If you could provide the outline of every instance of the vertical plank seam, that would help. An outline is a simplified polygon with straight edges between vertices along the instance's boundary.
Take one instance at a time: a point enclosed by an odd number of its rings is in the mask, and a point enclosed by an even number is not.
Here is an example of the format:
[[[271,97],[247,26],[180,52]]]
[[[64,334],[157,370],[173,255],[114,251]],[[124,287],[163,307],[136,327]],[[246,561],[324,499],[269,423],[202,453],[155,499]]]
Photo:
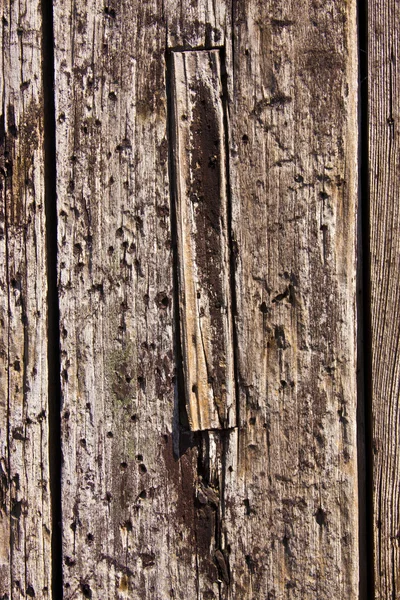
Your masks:
[[[365,546],[360,548],[360,600],[372,600],[375,596],[374,571],[374,534],[373,485],[373,450],[372,427],[372,364],[371,341],[371,275],[370,252],[370,193],[369,170],[369,144],[368,49],[368,0],[358,0],[358,34],[360,55],[359,116],[360,191],[360,200],[359,204],[361,227],[361,242],[358,249],[358,267],[360,287],[358,312],[360,316],[360,323],[358,339],[358,345],[360,372],[359,391],[359,402],[361,409],[359,416],[365,423],[359,423],[359,430],[364,430],[364,439],[359,441],[359,452],[364,452],[364,456],[359,456],[359,464],[364,468],[365,476],[359,487],[359,506],[365,505],[364,515],[360,514],[360,541]]]
[[[62,553],[62,520],[61,475],[62,460],[60,415],[61,411],[60,350],[59,317],[59,305],[57,275],[57,214],[56,191],[56,126],[55,122],[54,49],[53,0],[42,0],[42,68],[44,103],[44,119],[45,195],[47,274],[48,290],[47,300],[48,304],[48,402],[50,487],[52,516],[51,546],[52,552],[52,600],[61,600],[63,596]]]

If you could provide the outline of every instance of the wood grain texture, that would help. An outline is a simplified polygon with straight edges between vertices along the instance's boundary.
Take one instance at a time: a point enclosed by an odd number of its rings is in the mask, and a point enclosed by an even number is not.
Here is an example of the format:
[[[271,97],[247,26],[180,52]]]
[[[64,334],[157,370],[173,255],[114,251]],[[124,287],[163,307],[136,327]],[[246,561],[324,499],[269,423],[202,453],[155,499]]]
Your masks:
[[[145,3],[55,0],[60,302],[63,394],[63,529],[65,598],[238,599],[358,598],[358,538],[356,419],[356,335],[357,73],[356,9],[354,0],[224,3],[151,0]],[[190,433],[179,415],[183,400],[178,389],[177,308],[174,304],[174,266],[170,200],[173,168],[168,164],[169,132],[165,55],[168,50],[209,49],[222,46],[227,75],[226,90],[229,183],[237,305],[235,315],[239,400],[238,428]]]
[[[192,431],[236,427],[235,373],[233,343],[229,231],[225,144],[223,93],[220,50],[211,51],[173,52],[171,58],[172,93],[174,142],[171,151],[174,168],[178,255],[179,306],[184,374],[184,382],[188,419]]]
[[[62,381],[64,589],[65,598],[197,598],[199,586],[217,591],[217,569],[209,549],[213,539],[215,507],[205,507],[200,520],[195,505],[198,451],[186,434],[187,452],[180,459],[179,424],[173,325],[173,256],[171,239],[165,50],[167,16],[162,1],[140,2],[125,1],[111,2],[56,0],[55,7],[59,246]],[[193,35],[204,38],[205,25],[200,14]]]
[[[230,111],[233,225],[236,248],[237,318],[240,400],[239,462],[227,475],[225,528],[231,548],[230,564],[235,568],[232,597],[307,598],[358,598],[356,383],[355,247],[357,188],[357,49],[355,2],[248,2],[234,6],[234,46]]]
[[[398,144],[400,109],[399,30],[400,8],[397,2],[387,0],[383,2],[369,1],[368,44],[369,145],[371,308],[372,384],[373,488],[373,504],[375,599],[400,598],[399,501],[400,463],[398,452],[399,404],[399,379],[400,375],[399,344],[400,305],[399,300],[400,248],[399,176],[400,172],[400,153]]]
[[[47,338],[47,302],[44,188],[44,153],[41,24],[40,4],[36,1],[1,2],[2,23],[0,31],[2,54],[0,85],[1,108],[0,113],[0,402],[0,597],[4,599],[33,597],[45,599],[51,597],[51,530],[48,443]]]

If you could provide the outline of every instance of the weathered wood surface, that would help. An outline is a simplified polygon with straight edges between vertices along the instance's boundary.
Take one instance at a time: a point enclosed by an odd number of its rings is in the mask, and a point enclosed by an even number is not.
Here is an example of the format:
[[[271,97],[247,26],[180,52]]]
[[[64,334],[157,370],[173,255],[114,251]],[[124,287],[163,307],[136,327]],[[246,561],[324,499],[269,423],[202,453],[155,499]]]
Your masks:
[[[57,146],[62,384],[64,598],[202,598],[253,599],[358,598],[358,523],[356,429],[355,251],[357,180],[357,46],[355,1],[229,2],[112,2],[55,0]],[[168,117],[166,51],[222,47],[227,74],[225,93],[231,227],[236,303],[234,320],[238,375],[238,428],[190,433],[180,416],[183,400],[178,388],[177,295],[171,220],[174,154]],[[209,140],[200,141],[204,152]]]
[[[371,324],[371,356],[373,476],[373,508],[375,599],[400,598],[400,532],[399,509],[400,462],[398,453],[399,435],[399,388],[400,366],[399,356],[400,324],[399,302],[400,262],[400,223],[399,200],[400,154],[398,143],[400,112],[399,82],[400,78],[399,26],[400,12],[399,4],[392,0],[378,1],[370,0],[368,12],[368,81],[370,229]]]
[[[44,174],[44,150],[42,64],[42,31],[40,2],[35,0],[1,3],[2,24],[0,31],[2,58],[0,85],[1,108],[0,113],[0,410],[0,597],[4,599],[33,597],[45,599],[51,597],[51,527],[48,447],[47,336]]]
[[[229,560],[235,571],[236,597],[305,598],[357,598],[358,588],[355,309],[355,247],[357,188],[357,66],[356,2],[249,2],[237,4],[234,13],[234,49],[230,111],[233,224],[236,245],[237,331],[241,399],[240,404],[239,463],[228,476],[225,523],[227,538],[233,549]]]
[[[225,122],[220,52],[216,50],[171,53],[172,96],[170,118],[173,138],[170,150],[174,167],[172,175],[172,200],[175,204],[178,255],[177,259],[179,308],[185,395],[189,424],[192,431],[236,427],[235,377],[232,322],[229,224],[228,215],[228,195]]]
[[[56,96],[62,385],[64,598],[196,598],[196,533],[193,525],[196,460],[195,450],[177,462],[173,459],[173,434],[175,370],[173,332],[173,289],[168,166],[167,115],[164,51],[166,46],[161,3],[80,1],[75,2],[55,1],[56,66]]]

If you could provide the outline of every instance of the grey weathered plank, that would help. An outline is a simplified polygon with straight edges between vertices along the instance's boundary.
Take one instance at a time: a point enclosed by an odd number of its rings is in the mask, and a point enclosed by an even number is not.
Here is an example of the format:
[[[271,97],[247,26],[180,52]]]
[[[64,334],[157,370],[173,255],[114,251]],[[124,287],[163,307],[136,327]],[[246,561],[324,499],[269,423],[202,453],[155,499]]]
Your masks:
[[[209,551],[208,533],[201,531],[205,523],[210,530],[215,509],[205,505],[201,521],[194,503],[197,481],[197,448],[189,448],[179,461],[173,455],[180,451],[173,326],[173,258],[171,238],[165,49],[167,16],[170,21],[177,15],[161,2],[112,2],[56,0],[55,5],[57,150],[58,188],[60,305],[62,368],[63,517],[64,585],[65,598],[195,598],[199,587],[218,590],[217,568]],[[200,13],[191,35],[204,40],[206,25]]]
[[[400,155],[398,142],[400,113],[399,72],[400,6],[393,0],[378,1],[370,0],[368,14],[368,85],[370,224],[371,327],[372,374],[373,508],[375,599],[398,598],[400,594],[399,509],[400,460],[398,455],[399,435],[399,388],[400,366],[398,346],[400,317],[399,308],[400,239],[399,187]]]
[[[225,145],[223,94],[220,54],[219,50],[188,52],[172,52],[172,76],[174,145],[171,149],[174,167],[178,255],[179,304],[186,402],[190,427],[192,431],[236,427],[236,412],[230,264],[230,250]]]
[[[203,2],[99,2],[55,0],[60,303],[62,345],[64,570],[65,597],[120,598],[293,598],[357,598],[358,583],[356,409],[355,270],[357,175],[357,55],[355,2],[280,2],[249,1],[238,4]],[[170,196],[174,142],[168,136],[166,50],[174,51],[222,47],[226,69],[227,139],[232,217],[233,253],[236,305],[235,323],[238,364],[238,428],[190,433],[178,422],[182,399],[176,385],[178,350],[171,229]]]
[[[46,599],[51,595],[51,528],[48,445],[47,341],[45,212],[44,199],[44,154],[42,64],[42,30],[40,2],[24,0],[20,2],[1,2],[2,25],[0,31],[2,58],[0,85],[1,108],[0,113],[0,407],[0,597],[14,599],[32,596]]]

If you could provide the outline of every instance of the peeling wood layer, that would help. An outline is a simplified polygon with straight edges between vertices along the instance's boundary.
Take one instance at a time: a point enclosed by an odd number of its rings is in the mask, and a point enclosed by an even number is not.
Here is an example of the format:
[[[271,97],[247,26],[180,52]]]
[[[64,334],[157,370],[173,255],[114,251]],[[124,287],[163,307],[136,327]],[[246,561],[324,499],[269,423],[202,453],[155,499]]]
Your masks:
[[[220,51],[172,52],[172,89],[174,141],[172,150],[176,182],[175,191],[178,244],[179,298],[185,391],[190,428],[194,431],[234,427],[236,422],[234,362],[230,289],[231,283],[230,268],[226,168],[223,96],[221,76]]]

